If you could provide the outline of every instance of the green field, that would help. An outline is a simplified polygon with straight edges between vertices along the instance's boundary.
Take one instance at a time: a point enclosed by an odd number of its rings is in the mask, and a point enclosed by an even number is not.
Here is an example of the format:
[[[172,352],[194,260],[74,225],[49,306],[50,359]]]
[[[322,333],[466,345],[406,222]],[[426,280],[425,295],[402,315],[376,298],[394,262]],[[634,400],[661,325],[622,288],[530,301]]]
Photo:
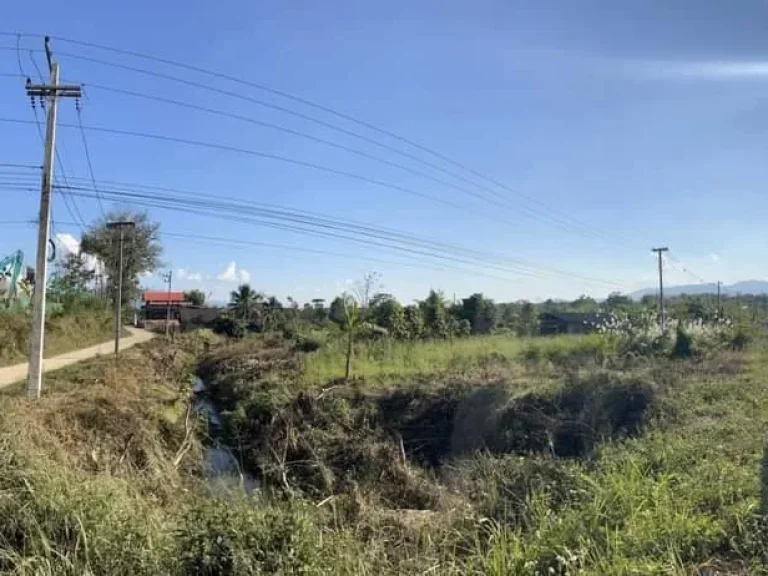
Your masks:
[[[0,572],[22,574],[352,574],[766,574],[768,526],[761,510],[768,415],[768,349],[759,340],[743,351],[695,344],[692,359],[631,355],[616,339],[600,337],[522,340],[505,335],[419,343],[359,343],[349,384],[339,380],[344,350],[328,343],[313,353],[296,352],[293,342],[272,336],[235,343],[185,337],[125,353],[121,367],[101,359],[58,373],[40,402],[32,404],[12,396],[0,397],[0,514]],[[231,445],[243,469],[259,478],[262,489],[248,496],[233,488],[222,491],[206,484],[202,470],[203,448],[211,431],[202,421],[190,428],[187,406],[192,372],[203,375],[221,411],[223,427],[217,439]]]

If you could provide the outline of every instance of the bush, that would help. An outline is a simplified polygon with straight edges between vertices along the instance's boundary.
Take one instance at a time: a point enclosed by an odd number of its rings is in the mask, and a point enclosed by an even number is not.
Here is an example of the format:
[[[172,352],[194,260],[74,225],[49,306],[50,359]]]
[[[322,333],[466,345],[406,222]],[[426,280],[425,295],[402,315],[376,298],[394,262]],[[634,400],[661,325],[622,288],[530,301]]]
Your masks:
[[[239,321],[227,316],[221,316],[215,320],[213,327],[214,333],[224,335],[230,338],[236,339],[240,339],[244,337],[247,331],[246,323]]]
[[[693,354],[693,338],[686,332],[681,323],[678,323],[676,330],[676,336],[674,345],[672,351],[672,357],[678,359],[689,359]]]

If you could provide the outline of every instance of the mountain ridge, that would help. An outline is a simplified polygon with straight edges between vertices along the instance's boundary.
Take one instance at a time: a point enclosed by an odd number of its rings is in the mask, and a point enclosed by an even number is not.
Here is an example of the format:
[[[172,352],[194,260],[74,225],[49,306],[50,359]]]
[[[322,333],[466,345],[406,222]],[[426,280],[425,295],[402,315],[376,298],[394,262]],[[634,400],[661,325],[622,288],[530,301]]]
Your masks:
[[[721,292],[726,295],[733,296],[740,294],[768,294],[768,281],[762,280],[751,279],[733,283],[733,284],[721,286]],[[717,283],[701,283],[699,284],[673,285],[664,287],[664,296],[679,296],[683,294],[696,295],[717,293]],[[654,295],[658,294],[658,287],[640,289],[629,294],[632,299],[638,300],[647,295]]]

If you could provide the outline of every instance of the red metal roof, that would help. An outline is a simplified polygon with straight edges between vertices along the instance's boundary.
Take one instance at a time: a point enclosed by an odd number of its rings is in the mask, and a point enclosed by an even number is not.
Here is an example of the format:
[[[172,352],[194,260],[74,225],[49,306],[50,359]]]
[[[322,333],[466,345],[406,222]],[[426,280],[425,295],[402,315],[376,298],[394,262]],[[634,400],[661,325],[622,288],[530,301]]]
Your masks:
[[[154,303],[161,302],[165,303],[170,301],[172,303],[181,303],[185,302],[184,292],[151,291],[146,291],[143,295],[143,301],[146,303]]]

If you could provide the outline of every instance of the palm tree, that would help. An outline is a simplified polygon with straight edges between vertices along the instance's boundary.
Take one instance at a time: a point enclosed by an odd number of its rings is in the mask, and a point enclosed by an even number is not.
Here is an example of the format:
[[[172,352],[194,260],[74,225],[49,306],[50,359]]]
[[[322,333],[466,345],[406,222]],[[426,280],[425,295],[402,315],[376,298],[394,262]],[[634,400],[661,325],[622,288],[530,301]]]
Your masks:
[[[259,306],[263,300],[264,295],[256,291],[248,284],[241,284],[236,291],[232,291],[230,295],[230,301],[228,306],[233,312],[236,318],[246,321],[250,320],[253,314],[257,311]]]

